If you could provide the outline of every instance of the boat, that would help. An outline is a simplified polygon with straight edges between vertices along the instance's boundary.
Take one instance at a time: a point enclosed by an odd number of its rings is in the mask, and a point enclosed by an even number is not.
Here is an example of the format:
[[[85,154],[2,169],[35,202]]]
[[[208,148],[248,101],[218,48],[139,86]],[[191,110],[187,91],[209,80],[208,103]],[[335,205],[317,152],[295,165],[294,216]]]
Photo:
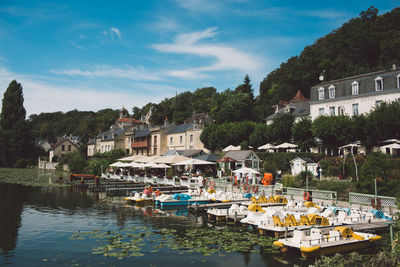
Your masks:
[[[208,217],[211,221],[216,220],[214,221],[219,221],[228,220],[229,218],[234,219],[243,219],[248,213],[249,212],[247,206],[234,203],[229,209],[217,208],[212,208],[207,210],[207,213]]]
[[[301,252],[302,256],[307,258],[338,253],[347,252],[369,247],[377,240],[381,239],[381,236],[368,233],[354,232],[351,228],[343,226],[339,226],[330,231],[326,234],[323,233],[323,229],[317,228],[313,228],[309,230],[295,230],[292,238],[285,238],[277,240],[273,244],[281,249],[282,253],[292,249],[298,250]]]
[[[187,194],[183,194],[179,193],[179,194],[161,196],[161,197],[157,198],[156,204],[160,205],[161,208],[165,207],[178,206],[184,206],[200,204],[206,204],[211,202],[211,200],[207,198],[200,196],[191,196]]]
[[[131,196],[125,197],[125,200],[129,202],[129,203],[144,204],[148,204],[153,202],[154,200],[152,196],[148,196],[148,195],[144,193],[136,192]]]

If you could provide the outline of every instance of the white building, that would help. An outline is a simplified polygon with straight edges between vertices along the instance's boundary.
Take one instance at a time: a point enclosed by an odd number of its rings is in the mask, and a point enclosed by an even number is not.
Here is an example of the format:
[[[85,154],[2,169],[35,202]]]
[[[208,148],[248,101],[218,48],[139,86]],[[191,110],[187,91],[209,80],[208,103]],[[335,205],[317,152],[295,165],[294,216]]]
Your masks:
[[[328,115],[332,116],[339,115],[345,115],[354,116],[370,112],[376,106],[383,102],[391,102],[400,99],[400,70],[394,66],[390,71],[381,71],[325,82],[312,87],[310,97],[310,115],[312,120],[321,115]]]
[[[316,163],[311,160],[307,158],[303,158],[297,157],[296,158],[290,161],[291,169],[291,173],[294,177],[303,171],[309,171],[315,176],[317,176],[317,163]]]

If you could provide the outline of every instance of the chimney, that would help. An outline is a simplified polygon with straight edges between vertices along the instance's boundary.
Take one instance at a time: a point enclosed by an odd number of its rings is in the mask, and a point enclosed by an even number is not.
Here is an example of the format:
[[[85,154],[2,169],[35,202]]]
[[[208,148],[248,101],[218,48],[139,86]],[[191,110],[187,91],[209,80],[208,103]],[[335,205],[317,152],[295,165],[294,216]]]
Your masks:
[[[396,64],[393,64],[392,66],[392,70],[397,70],[397,68]]]

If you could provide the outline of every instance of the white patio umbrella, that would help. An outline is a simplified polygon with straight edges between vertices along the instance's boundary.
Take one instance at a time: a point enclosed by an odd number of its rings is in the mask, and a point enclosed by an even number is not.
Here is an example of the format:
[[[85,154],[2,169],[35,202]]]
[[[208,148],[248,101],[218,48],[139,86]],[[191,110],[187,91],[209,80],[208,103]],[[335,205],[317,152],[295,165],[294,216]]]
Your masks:
[[[109,165],[112,167],[128,167],[129,165],[128,163],[118,162],[120,161],[116,162],[112,164]]]
[[[162,169],[166,168],[170,168],[172,167],[168,165],[163,163],[152,163],[152,168],[162,168]]]
[[[173,155],[169,156],[164,156],[158,159],[154,160],[155,163],[161,163],[172,164],[181,162],[187,160],[191,159],[190,158],[178,155]]]
[[[186,165],[212,165],[216,164],[215,162],[211,162],[197,159],[188,159],[190,160],[186,160],[178,163],[172,164],[176,166],[181,165],[179,166]]]
[[[257,148],[260,150],[265,149],[274,149],[275,147],[275,146],[269,143],[266,144]]]
[[[148,156],[142,155],[134,155],[132,156],[128,156],[123,158],[117,159],[120,161],[136,161],[141,158],[146,157]]]
[[[230,146],[225,147],[227,148],[222,149],[223,152],[225,152],[233,150],[239,150],[241,149],[240,145],[238,146],[228,145]]]
[[[259,172],[251,168],[245,167],[232,171],[235,173],[248,174],[260,174]]]
[[[396,143],[392,143],[394,144],[384,145],[386,146],[381,146],[381,148],[385,148],[396,149],[400,149],[400,144]]]
[[[281,144],[276,146],[275,148],[280,149],[284,149],[297,148],[298,146],[298,145],[285,142]]]
[[[136,160],[136,162],[151,163],[155,161],[155,160],[160,158],[163,156],[157,155],[153,155],[155,156],[145,157],[141,158]]]

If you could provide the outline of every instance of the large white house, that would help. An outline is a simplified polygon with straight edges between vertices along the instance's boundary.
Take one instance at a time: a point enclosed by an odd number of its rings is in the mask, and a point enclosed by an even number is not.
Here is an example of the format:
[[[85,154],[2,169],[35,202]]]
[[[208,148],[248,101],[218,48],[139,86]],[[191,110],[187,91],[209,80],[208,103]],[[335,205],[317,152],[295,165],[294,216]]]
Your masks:
[[[310,115],[312,120],[321,115],[328,115],[332,116],[339,115],[346,115],[353,116],[370,112],[376,106],[383,102],[391,102],[400,99],[400,70],[394,65],[392,69],[359,75],[331,81],[323,82],[311,88],[310,101]]]

